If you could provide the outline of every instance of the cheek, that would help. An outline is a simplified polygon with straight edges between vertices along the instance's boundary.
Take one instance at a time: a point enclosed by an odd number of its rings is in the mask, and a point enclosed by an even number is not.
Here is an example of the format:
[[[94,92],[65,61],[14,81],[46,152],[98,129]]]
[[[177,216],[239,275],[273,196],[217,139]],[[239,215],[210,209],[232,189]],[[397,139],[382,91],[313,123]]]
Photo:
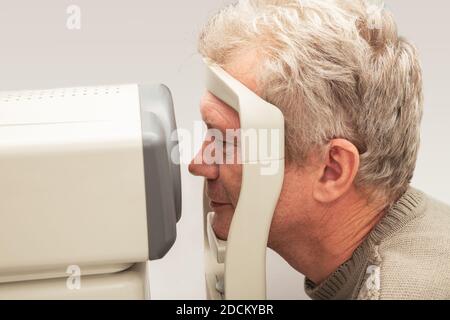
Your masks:
[[[242,175],[242,165],[236,164],[232,165],[221,165],[219,169],[220,173],[221,182],[225,191],[227,194],[228,198],[235,208],[238,201],[241,187]]]
[[[220,207],[215,210],[216,213],[213,224],[213,229],[219,239],[225,240],[227,239],[229,230],[234,213],[235,208],[238,202],[241,185],[242,172],[241,165],[222,165],[219,167],[220,173],[220,183],[222,191],[226,194],[227,199],[231,202],[231,205]]]
[[[308,175],[300,174],[299,172],[293,173],[286,171],[283,186],[273,217],[269,238],[272,244],[284,238],[287,234],[292,233],[292,226],[304,225],[306,226],[310,225],[311,219],[311,214],[314,214],[314,210],[312,210],[312,181]]]

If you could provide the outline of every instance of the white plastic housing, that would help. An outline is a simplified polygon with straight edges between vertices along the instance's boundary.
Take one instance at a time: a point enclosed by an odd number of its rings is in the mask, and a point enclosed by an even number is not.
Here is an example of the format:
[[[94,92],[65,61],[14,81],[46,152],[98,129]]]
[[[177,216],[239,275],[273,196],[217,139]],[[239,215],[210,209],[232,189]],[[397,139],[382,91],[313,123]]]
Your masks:
[[[31,279],[53,278],[67,276],[66,270],[69,265],[78,265],[84,275],[114,272],[128,268],[131,264],[148,260],[147,223],[139,94],[137,85],[114,86],[0,93],[0,283]]]

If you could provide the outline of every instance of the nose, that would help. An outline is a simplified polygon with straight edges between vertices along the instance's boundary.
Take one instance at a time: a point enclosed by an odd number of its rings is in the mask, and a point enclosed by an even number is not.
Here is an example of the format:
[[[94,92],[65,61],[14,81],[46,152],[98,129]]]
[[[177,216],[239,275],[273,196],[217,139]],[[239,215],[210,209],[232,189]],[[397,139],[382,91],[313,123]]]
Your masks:
[[[210,180],[214,180],[218,178],[219,174],[219,167],[217,163],[209,164],[204,162],[203,152],[205,148],[206,141],[193,159],[192,159],[190,165],[189,163],[188,169],[190,173],[196,176],[202,176]]]

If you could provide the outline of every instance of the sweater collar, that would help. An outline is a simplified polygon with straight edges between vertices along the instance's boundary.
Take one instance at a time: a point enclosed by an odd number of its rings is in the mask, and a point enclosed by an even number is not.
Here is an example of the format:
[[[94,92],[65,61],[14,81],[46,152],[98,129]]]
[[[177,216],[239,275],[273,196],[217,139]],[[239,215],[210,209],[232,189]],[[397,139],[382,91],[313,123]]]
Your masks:
[[[414,188],[409,187],[402,197],[389,208],[385,215],[369,234],[361,245],[356,249],[351,258],[330,275],[326,280],[319,285],[315,285],[311,280],[305,278],[305,292],[313,299],[325,300],[334,299],[350,299],[358,294],[357,289],[358,285],[364,278],[368,261],[372,252],[372,248],[386,238],[395,233],[412,220],[422,215],[425,208],[425,195],[420,191]]]

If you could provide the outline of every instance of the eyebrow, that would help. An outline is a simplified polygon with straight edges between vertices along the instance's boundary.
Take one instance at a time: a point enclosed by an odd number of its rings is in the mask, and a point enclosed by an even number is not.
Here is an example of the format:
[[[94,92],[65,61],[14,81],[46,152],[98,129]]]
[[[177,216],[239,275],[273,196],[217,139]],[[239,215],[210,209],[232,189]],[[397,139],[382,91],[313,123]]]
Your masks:
[[[215,129],[220,131],[224,135],[226,134],[226,130],[231,128],[224,128],[224,127],[219,125],[213,121],[209,121],[206,119],[203,120],[207,126],[208,129]]]
[[[214,128],[224,132],[224,134],[226,129],[230,129],[232,128],[227,128],[222,125],[220,125],[219,121],[212,120],[210,116],[208,115],[211,113],[217,113],[225,122],[225,120],[221,114],[209,104],[201,109],[203,109],[203,112],[201,114],[202,119],[209,128]]]

